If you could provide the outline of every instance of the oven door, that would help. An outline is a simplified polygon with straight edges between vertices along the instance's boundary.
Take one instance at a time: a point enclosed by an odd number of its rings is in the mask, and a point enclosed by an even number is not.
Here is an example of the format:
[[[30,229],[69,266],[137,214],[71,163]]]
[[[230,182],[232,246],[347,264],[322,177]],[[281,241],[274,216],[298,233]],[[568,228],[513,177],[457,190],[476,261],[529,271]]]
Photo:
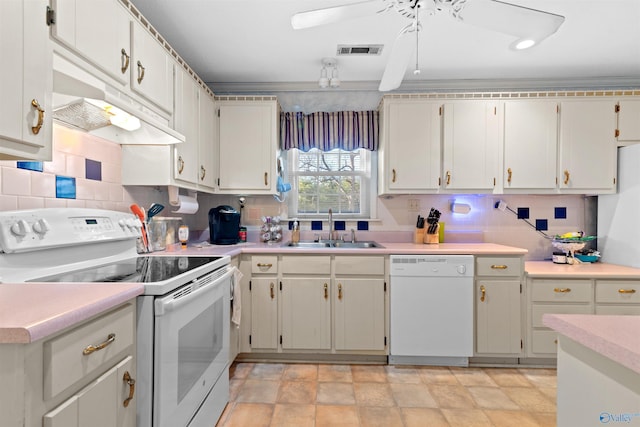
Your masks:
[[[226,267],[215,271],[165,296],[156,298],[154,305],[155,316],[154,369],[154,398],[153,423],[154,427],[165,427],[186,426],[198,409],[228,363],[229,346],[230,292],[232,268]]]

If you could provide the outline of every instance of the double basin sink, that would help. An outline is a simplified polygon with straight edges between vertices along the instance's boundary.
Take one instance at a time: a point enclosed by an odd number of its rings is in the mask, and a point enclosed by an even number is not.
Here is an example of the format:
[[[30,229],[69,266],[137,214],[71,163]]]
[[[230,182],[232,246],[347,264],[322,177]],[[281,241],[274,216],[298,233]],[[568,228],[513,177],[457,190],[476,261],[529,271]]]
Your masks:
[[[339,240],[327,240],[323,241],[308,241],[292,242],[288,242],[285,246],[289,247],[308,248],[342,248],[346,249],[375,248],[383,248],[383,246],[373,241],[362,241],[350,242]]]

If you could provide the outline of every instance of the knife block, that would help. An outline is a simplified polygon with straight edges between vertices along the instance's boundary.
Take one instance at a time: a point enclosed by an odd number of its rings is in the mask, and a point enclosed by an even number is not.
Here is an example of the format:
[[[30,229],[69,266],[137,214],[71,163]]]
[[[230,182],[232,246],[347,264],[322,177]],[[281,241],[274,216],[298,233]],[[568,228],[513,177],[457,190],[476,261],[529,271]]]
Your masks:
[[[439,242],[439,231],[440,225],[438,224],[436,228],[435,233],[432,234],[425,232],[423,242],[426,244],[438,244]]]
[[[415,230],[414,239],[414,243],[416,244],[420,244],[424,243],[425,230],[423,227],[422,229],[418,228]]]

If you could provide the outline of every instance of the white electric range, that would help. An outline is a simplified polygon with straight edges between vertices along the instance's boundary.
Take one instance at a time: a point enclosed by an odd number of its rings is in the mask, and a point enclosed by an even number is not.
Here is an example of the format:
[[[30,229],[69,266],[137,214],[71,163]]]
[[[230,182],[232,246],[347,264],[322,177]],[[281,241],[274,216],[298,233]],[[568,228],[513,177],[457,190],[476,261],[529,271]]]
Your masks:
[[[0,283],[47,282],[71,282],[94,283],[133,282],[144,283],[145,293],[137,298],[137,369],[136,390],[138,427],[210,426],[215,424],[228,401],[229,393],[228,373],[230,293],[233,269],[228,256],[182,256],[178,253],[154,256],[136,253],[136,239],[140,236],[142,224],[133,214],[105,210],[72,208],[52,208],[0,212]]]

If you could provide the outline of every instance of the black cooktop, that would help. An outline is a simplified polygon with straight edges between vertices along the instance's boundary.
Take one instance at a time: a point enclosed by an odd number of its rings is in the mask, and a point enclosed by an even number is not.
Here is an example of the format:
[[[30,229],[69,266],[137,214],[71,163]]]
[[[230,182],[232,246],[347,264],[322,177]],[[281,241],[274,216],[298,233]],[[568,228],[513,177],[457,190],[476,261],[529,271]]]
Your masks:
[[[127,282],[148,283],[161,282],[175,277],[211,262],[218,260],[223,257],[194,257],[184,256],[180,257],[172,256],[141,256],[138,257],[103,265],[31,280],[29,282]]]

